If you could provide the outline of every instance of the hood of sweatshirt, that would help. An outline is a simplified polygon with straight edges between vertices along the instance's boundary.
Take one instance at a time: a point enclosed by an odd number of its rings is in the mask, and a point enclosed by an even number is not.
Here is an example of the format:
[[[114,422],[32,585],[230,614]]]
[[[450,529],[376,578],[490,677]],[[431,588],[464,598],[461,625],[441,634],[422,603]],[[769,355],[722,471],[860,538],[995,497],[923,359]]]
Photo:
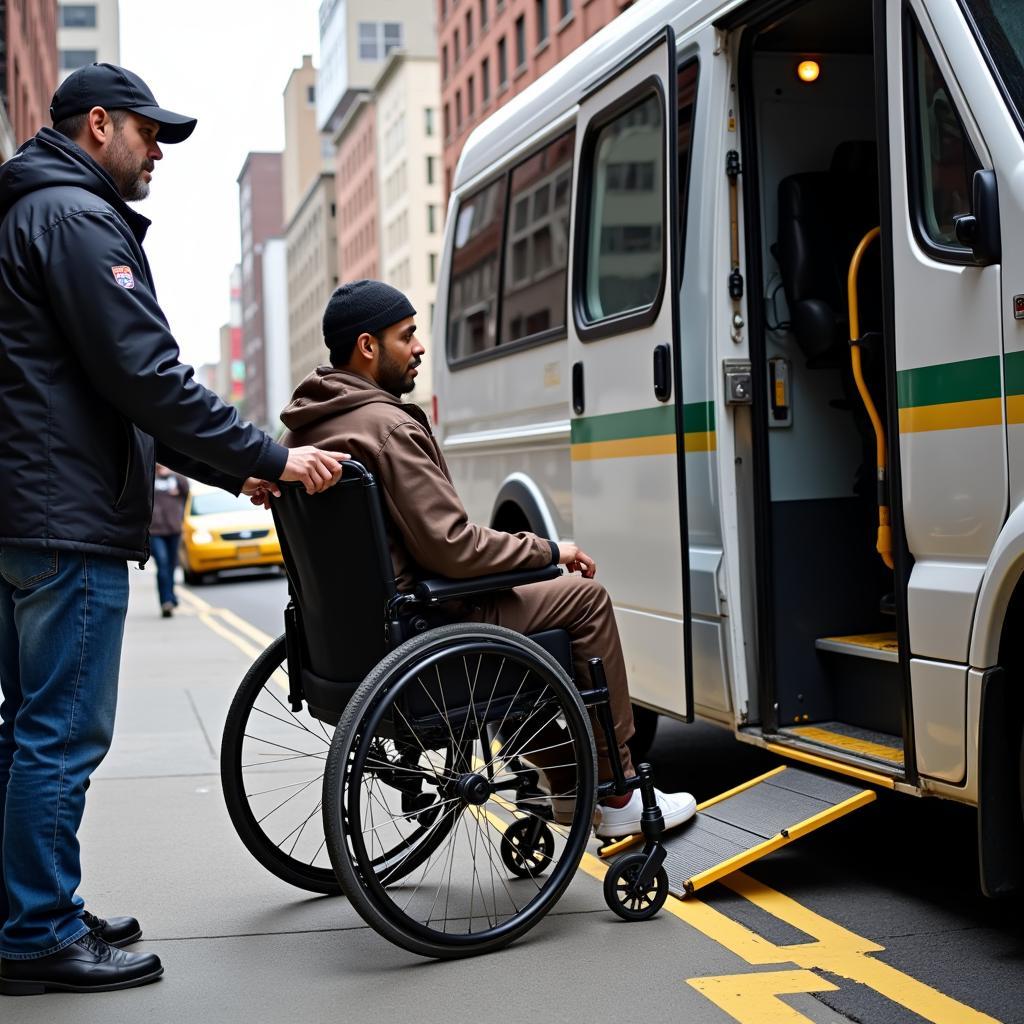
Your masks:
[[[113,207],[129,226],[141,245],[151,221],[130,208],[120,195],[111,176],[77,144],[50,128],[43,127],[36,135],[21,146],[15,156],[0,167],[0,218],[4,217],[15,203],[25,195],[46,188],[67,186],[85,189]]]
[[[408,411],[409,406],[360,375],[325,364],[317,368],[298,384],[288,405],[281,414],[281,420],[289,430],[294,431],[371,403],[384,403]]]

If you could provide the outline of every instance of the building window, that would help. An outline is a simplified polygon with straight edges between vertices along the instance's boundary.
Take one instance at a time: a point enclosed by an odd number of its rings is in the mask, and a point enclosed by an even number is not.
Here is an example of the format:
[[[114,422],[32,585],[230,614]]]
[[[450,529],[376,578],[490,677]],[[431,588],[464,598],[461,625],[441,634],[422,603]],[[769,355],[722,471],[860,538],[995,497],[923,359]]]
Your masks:
[[[472,10],[467,10],[465,20],[465,39],[467,51],[473,46],[473,29]]]
[[[93,63],[97,61],[97,51],[94,49],[62,49],[60,52],[60,66],[62,71],[67,71],[76,69]]]
[[[559,10],[560,20],[563,20],[569,17],[572,13],[572,0],[559,0]]]
[[[435,204],[427,204],[427,229],[428,233],[432,234],[436,233],[437,227],[437,208]]]
[[[450,105],[446,102],[443,108],[444,134],[446,139],[451,137]]]
[[[429,108],[424,108],[424,130],[426,136],[431,137],[434,135],[435,127],[435,121],[434,116],[435,112],[433,108],[427,107]]]
[[[60,28],[97,28],[97,4],[60,4]]]
[[[441,58],[442,68],[442,79],[446,81],[449,76],[449,72],[448,49],[447,44],[442,46]]]
[[[426,174],[427,184],[435,184],[435,168],[436,158],[431,155],[426,157]]]
[[[456,90],[455,97],[456,121],[456,127],[457,131],[461,131],[463,123],[463,114],[462,95],[461,90]]]
[[[515,25],[516,47],[516,71],[526,66],[526,40],[525,15],[520,15],[516,20]]]
[[[481,63],[480,71],[481,87],[481,95],[482,105],[486,106],[490,99],[490,71],[489,58],[484,58]]]
[[[307,102],[311,105],[315,104],[316,98],[316,91],[314,85],[307,86]]]
[[[431,285],[436,284],[437,272],[437,253],[428,253],[428,280]]]
[[[535,0],[537,35],[537,44],[539,45],[545,42],[548,38],[548,7],[547,0]]]
[[[459,65],[461,57],[460,40],[459,28],[455,28],[453,35],[453,55],[454,63],[456,67]]]
[[[498,81],[499,91],[507,86],[508,80],[507,43],[506,37],[503,36],[498,42],[497,52],[498,66]]]
[[[396,22],[358,22],[359,56],[361,60],[381,60],[394,50],[402,48],[403,42],[403,24]]]
[[[480,0],[479,18],[481,29],[482,31],[487,27],[489,18],[488,15],[488,0]]]
[[[467,79],[466,95],[467,101],[467,115],[471,120],[475,114],[475,78],[471,73]]]

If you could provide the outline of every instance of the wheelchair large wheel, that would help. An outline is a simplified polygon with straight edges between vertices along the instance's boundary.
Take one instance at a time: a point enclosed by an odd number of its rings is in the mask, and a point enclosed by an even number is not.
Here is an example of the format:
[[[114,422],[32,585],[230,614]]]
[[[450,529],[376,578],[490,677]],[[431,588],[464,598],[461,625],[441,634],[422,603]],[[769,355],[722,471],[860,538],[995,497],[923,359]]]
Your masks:
[[[303,712],[293,712],[287,698],[288,682],[285,638],[279,636],[255,661],[241,683],[227,715],[221,751],[222,784],[229,815],[240,838],[257,861],[282,880],[308,891],[332,895],[341,893],[326,846],[323,829],[322,798],[324,768],[335,728]],[[426,856],[443,828],[435,827],[440,810],[433,795],[421,792],[418,778],[406,775],[403,754],[391,741],[383,741],[374,749],[382,778],[385,764],[390,767],[389,784],[397,788],[407,816],[403,834],[392,846],[377,849],[376,868],[397,875],[416,866],[420,855]],[[425,837],[427,845],[422,853],[416,847]],[[444,752],[450,761],[454,759],[452,752]]]
[[[437,628],[407,641],[378,664],[355,693],[340,721],[328,756],[324,792],[325,831],[332,863],[345,892],[360,915],[381,934],[411,952],[435,958],[456,958],[493,951],[523,935],[558,901],[576,871],[590,833],[596,785],[596,754],[587,714],[574,684],[550,654],[522,635],[488,624],[457,624]],[[550,778],[560,778],[559,807],[572,809],[570,824],[547,823],[554,840],[542,871],[510,872],[501,851],[506,831],[518,821],[539,817],[535,803],[515,802],[521,774],[533,772],[522,763],[542,765]],[[424,836],[415,849],[417,864],[396,858],[390,871],[379,869],[380,855],[406,827],[407,817],[391,788],[381,785],[380,770],[389,771],[375,752],[384,741],[418,753],[418,761],[407,758],[406,771],[419,777],[426,792],[435,794],[439,811],[430,837]]]

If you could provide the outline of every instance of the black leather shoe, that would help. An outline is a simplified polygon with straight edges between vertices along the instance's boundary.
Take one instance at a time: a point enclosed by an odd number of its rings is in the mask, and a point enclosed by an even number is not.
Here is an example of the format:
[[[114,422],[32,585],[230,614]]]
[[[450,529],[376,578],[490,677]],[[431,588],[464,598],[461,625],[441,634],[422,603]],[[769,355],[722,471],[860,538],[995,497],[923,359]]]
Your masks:
[[[139,923],[135,918],[127,916],[103,919],[84,910],[81,915],[84,922],[93,932],[110,945],[121,948],[138,941],[142,936],[142,930]]]
[[[141,954],[128,953],[110,945],[93,933],[89,933],[53,955],[29,960],[0,959],[0,994],[17,996],[41,994],[52,991],[86,992],[111,991],[138,986],[154,981],[162,975],[163,968],[158,957],[153,953]]]

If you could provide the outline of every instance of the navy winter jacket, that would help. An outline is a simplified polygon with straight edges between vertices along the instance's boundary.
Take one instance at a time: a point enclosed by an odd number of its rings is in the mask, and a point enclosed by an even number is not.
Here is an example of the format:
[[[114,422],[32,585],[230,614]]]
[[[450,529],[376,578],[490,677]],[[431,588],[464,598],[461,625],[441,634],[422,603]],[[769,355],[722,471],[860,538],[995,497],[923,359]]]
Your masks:
[[[179,350],[158,303],[142,243],[150,221],[126,206],[109,175],[74,142],[45,127],[0,170],[0,544],[76,550],[143,561],[147,558],[155,459],[179,472],[237,492],[247,476],[277,480],[287,461],[287,451],[251,424],[241,422],[235,409],[194,380],[192,368],[179,362]]]

